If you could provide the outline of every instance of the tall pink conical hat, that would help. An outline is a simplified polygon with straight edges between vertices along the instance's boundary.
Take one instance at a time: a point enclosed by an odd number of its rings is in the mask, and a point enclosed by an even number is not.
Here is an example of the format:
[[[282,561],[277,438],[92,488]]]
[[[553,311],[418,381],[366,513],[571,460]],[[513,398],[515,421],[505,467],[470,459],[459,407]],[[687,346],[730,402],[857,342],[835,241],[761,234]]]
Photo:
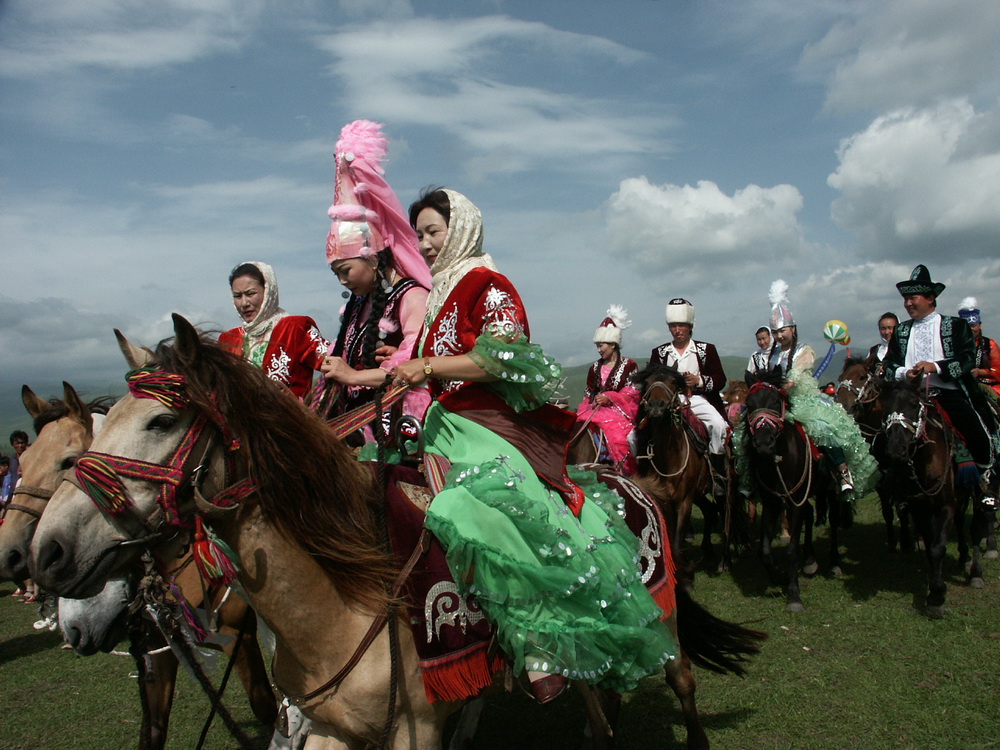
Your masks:
[[[358,120],[344,126],[335,148],[336,170],[334,203],[327,212],[332,221],[327,241],[326,255],[328,263],[346,259],[371,256],[388,246],[393,250],[395,268],[403,275],[412,278],[427,289],[431,286],[430,272],[419,251],[416,235],[398,198],[384,179],[382,165],[388,150],[388,142],[381,130],[381,124],[365,120]]]

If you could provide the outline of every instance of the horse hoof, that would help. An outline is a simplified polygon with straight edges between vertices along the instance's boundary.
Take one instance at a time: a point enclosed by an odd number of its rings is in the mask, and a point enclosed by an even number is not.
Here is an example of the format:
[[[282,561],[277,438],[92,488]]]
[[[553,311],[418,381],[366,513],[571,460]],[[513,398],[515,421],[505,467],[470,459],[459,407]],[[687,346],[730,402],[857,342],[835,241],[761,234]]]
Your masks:
[[[804,612],[805,608],[801,602],[791,602],[786,605],[786,611],[795,613],[799,613]]]
[[[984,559],[997,559],[1000,557],[1000,553],[996,550],[987,550],[983,555]]]
[[[945,609],[944,605],[926,605],[925,611],[927,616],[932,619],[942,619],[945,613]]]
[[[830,571],[830,575],[835,578],[842,576],[842,569],[838,566],[833,566]]]
[[[812,576],[816,574],[819,568],[818,563],[816,562],[811,562],[803,565],[803,573],[807,576]]]
[[[984,588],[985,585],[983,577],[972,577],[969,581],[970,588],[979,589]]]

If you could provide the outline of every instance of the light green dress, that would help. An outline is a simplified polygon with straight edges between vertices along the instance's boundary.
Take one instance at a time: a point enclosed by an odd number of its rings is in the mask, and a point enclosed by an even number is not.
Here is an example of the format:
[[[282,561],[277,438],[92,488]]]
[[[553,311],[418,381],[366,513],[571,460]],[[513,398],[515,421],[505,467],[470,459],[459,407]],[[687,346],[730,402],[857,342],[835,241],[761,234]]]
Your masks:
[[[570,471],[570,475],[587,496],[578,519],[560,496],[537,477],[527,460],[513,445],[490,430],[434,402],[427,413],[424,430],[427,451],[447,457],[452,465],[445,488],[433,499],[425,523],[443,544],[452,574],[462,592],[474,593],[496,629],[498,641],[513,663],[515,673],[530,670],[586,680],[620,692],[634,688],[639,679],[657,671],[678,653],[678,647],[662,618],[663,613],[642,584],[638,566],[638,541],[620,516],[621,502],[592,472]],[[493,389],[524,409],[560,372],[525,336],[514,342],[482,334],[476,345],[477,363],[502,380]]]

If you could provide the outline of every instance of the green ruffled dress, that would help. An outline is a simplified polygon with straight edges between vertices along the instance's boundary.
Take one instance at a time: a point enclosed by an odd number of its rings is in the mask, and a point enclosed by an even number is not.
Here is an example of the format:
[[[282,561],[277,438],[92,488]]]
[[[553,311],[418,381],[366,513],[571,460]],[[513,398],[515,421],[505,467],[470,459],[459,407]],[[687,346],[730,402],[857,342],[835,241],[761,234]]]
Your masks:
[[[638,567],[638,542],[619,514],[620,501],[592,472],[570,471],[571,478],[585,491],[586,499],[577,518],[561,497],[538,478],[524,456],[507,440],[435,402],[427,413],[424,430],[427,451],[447,457],[452,465],[445,489],[436,496],[428,509],[426,525],[443,544],[454,579],[463,592],[474,593],[496,629],[498,641],[513,663],[515,673],[530,670],[586,680],[620,692],[632,689],[642,677],[658,671],[678,654],[678,647],[662,618],[663,613],[642,584]],[[519,412],[542,403],[562,369],[523,336],[514,338],[481,334],[470,357],[500,380],[490,386]]]
[[[853,496],[860,498],[873,490],[878,480],[878,467],[854,419],[838,404],[820,391],[817,381],[808,370],[793,369],[791,381],[785,383],[789,396],[790,406],[787,417],[801,424],[812,441],[822,448],[840,449],[854,480]],[[736,457],[736,467],[743,489],[750,489],[750,473],[747,442],[749,438],[745,420],[740,420],[733,437],[733,444]]]

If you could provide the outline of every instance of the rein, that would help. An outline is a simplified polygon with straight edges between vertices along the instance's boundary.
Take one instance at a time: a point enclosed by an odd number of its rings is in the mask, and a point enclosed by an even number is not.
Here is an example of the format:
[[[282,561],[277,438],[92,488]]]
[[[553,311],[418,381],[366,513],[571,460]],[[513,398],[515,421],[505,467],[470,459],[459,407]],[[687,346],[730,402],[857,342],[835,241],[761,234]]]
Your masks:
[[[780,396],[780,410],[767,407],[759,407],[747,413],[747,430],[752,437],[761,427],[770,427],[779,433],[784,430],[787,411],[787,394],[785,390],[765,382],[757,382],[748,391],[748,397],[764,389],[773,390]],[[774,455],[775,470],[784,493],[784,499],[797,507],[804,505],[810,497],[813,474],[812,441],[803,429],[800,433],[804,438],[806,450],[804,456],[803,473],[790,489],[786,482],[780,465],[784,457],[780,455]],[[794,494],[805,486],[801,501],[795,501]],[[758,468],[756,472],[758,481],[762,480]]]
[[[946,459],[945,464],[946,468],[933,488],[924,487],[917,473],[917,467],[914,461],[916,453],[920,446],[920,440],[925,444],[935,444],[934,440],[930,439],[927,429],[930,424],[941,428],[944,438],[944,446],[947,453],[951,453],[950,429],[944,424],[929,416],[928,403],[922,398],[918,398],[919,410],[915,421],[906,416],[902,411],[895,411],[888,414],[885,418],[883,425],[884,432],[888,436],[889,430],[895,426],[901,427],[912,435],[908,445],[907,465],[910,470],[911,478],[919,491],[928,497],[938,494],[950,479],[951,459]]]

